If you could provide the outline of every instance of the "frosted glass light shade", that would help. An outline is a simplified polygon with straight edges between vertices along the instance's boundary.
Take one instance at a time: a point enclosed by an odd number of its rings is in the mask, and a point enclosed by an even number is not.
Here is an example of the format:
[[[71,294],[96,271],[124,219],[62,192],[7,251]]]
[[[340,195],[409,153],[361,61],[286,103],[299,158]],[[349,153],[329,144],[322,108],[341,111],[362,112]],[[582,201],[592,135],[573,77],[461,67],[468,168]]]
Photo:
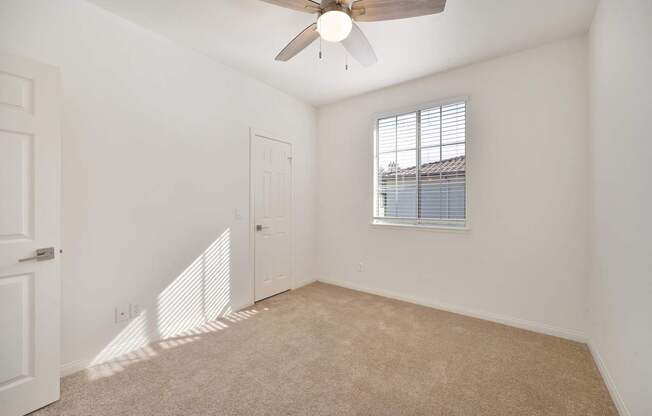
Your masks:
[[[348,37],[352,29],[352,21],[349,15],[343,11],[333,10],[325,13],[320,16],[317,22],[317,30],[323,39],[330,42],[340,42]]]

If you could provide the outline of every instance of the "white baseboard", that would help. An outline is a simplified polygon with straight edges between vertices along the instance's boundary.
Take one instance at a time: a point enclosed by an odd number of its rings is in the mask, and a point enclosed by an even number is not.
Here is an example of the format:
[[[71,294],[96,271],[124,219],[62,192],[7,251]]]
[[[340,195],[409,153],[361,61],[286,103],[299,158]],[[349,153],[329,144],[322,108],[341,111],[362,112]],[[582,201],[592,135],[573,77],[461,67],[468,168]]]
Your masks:
[[[293,289],[297,289],[315,282],[318,281],[315,279],[306,279],[295,283],[293,287]]]
[[[89,367],[92,361],[92,357],[91,359],[81,359],[77,360],[67,363],[61,365],[60,369],[60,373],[61,377],[64,377],[75,373],[83,370]]]
[[[329,284],[377,295],[433,308],[502,324],[536,332],[584,343],[588,342],[588,338],[584,333],[568,329],[555,327],[547,324],[539,323],[525,320],[472,309],[449,304],[408,295],[403,295],[395,292],[371,288],[342,281],[320,278],[318,281]]]
[[[60,377],[64,377],[78,372],[89,368],[96,358],[93,357],[88,358],[80,359],[65,363],[60,366]],[[247,302],[232,309],[236,312],[254,305],[253,303]],[[157,339],[153,339],[149,341],[149,344],[165,340],[162,337]],[[92,365],[100,365],[103,363],[95,363]]]
[[[593,341],[589,341],[588,344],[590,351],[601,375],[608,389],[612,399],[620,415],[621,416],[631,416],[631,414],[627,408],[624,401],[617,388],[614,381],[609,372],[604,361],[597,348],[597,347]]]

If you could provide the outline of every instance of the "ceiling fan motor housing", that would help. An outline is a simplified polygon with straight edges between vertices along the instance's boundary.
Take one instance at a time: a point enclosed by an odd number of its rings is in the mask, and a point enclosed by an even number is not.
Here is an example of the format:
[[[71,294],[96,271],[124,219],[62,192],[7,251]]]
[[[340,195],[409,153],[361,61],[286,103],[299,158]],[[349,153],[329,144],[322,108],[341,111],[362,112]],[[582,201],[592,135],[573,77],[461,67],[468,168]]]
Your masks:
[[[347,4],[343,4],[335,0],[326,0],[322,5],[319,15],[321,15],[331,11],[341,11],[352,17],[351,8]]]

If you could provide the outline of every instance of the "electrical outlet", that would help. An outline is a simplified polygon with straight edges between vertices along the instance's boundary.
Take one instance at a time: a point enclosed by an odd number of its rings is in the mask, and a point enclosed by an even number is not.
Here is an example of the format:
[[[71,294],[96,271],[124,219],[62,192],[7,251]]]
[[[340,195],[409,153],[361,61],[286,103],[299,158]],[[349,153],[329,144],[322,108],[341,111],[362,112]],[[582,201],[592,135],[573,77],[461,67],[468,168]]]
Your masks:
[[[115,323],[123,322],[129,320],[131,316],[130,313],[130,304],[124,304],[115,307]]]
[[[140,315],[141,311],[140,305],[138,304],[131,304],[130,312],[130,316],[132,319],[137,317]]]

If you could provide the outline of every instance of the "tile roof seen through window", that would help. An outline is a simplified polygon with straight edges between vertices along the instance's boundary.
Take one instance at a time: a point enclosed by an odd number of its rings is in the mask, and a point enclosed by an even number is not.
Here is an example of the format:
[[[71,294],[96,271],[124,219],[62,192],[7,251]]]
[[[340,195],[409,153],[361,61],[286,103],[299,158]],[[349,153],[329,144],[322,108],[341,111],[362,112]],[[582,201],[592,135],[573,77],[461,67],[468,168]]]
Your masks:
[[[427,163],[421,165],[420,173],[422,177],[427,176],[437,176],[441,174],[447,174],[463,172],[465,171],[465,155],[435,162]],[[401,168],[396,172],[391,165],[390,164],[390,169],[381,173],[383,175],[381,176],[394,177],[395,172],[399,176],[405,177],[410,176],[416,176],[416,166]]]

